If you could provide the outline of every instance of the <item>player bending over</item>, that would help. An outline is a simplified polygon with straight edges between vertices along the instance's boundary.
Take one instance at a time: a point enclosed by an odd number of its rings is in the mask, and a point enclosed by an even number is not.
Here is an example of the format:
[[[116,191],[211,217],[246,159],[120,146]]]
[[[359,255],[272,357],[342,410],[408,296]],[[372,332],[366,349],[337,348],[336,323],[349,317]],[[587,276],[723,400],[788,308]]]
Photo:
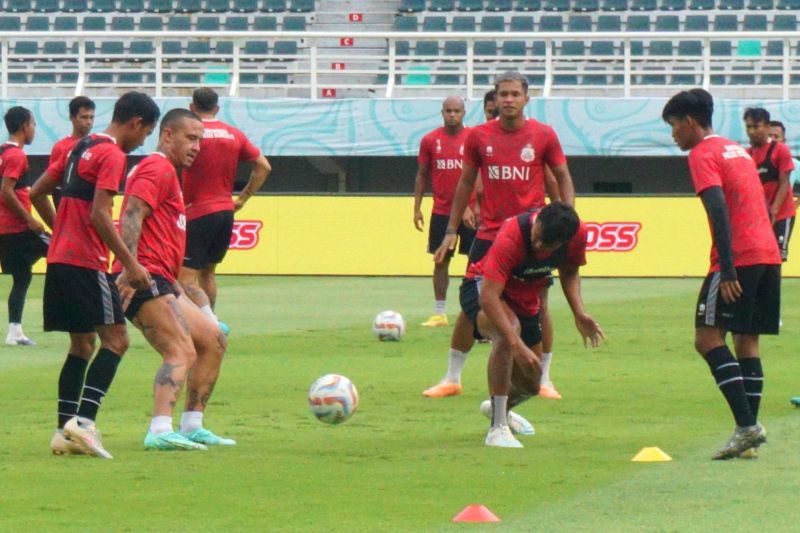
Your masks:
[[[172,109],[161,120],[157,151],[141,161],[128,178],[122,206],[121,233],[126,245],[150,274],[153,281],[151,288],[137,291],[130,286],[126,271],[119,262],[113,266],[126,316],[142,333],[151,346],[161,354],[164,362],[155,375],[153,416],[144,442],[145,448],[161,450],[205,450],[207,445],[221,444],[234,445],[235,441],[219,437],[202,426],[203,414],[217,378],[227,342],[217,323],[203,312],[177,288],[177,277],[182,263],[185,246],[186,217],[177,171],[192,164],[200,149],[200,140],[203,135],[203,124],[198,116],[186,109]],[[182,389],[188,380],[188,387],[185,410],[181,418],[180,433],[173,431],[172,414]]]
[[[539,319],[541,289],[554,267],[558,269],[563,291],[575,318],[576,325],[585,342],[589,341],[593,347],[599,346],[604,336],[599,324],[585,312],[580,292],[579,267],[586,263],[585,256],[587,233],[573,208],[559,202],[554,202],[540,210],[533,210],[509,219],[504,223],[484,258],[478,262],[470,265],[460,291],[462,310],[476,326],[474,334],[490,338],[493,342],[488,365],[488,381],[491,398],[489,407],[484,404],[482,411],[491,417],[491,427],[485,441],[487,446],[517,448],[523,446],[512,434],[508,415],[509,409],[538,394],[540,386],[542,347],[541,327]]]

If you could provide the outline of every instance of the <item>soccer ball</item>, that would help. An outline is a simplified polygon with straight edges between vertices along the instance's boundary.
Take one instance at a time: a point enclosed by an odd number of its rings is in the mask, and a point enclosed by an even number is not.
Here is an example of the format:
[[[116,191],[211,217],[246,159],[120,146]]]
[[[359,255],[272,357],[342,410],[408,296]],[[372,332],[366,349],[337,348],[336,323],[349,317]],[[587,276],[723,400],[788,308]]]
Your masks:
[[[399,313],[390,310],[386,310],[379,313],[375,318],[373,324],[373,331],[380,341],[399,341],[404,335],[406,327],[405,321]]]
[[[320,421],[330,424],[339,424],[348,420],[357,409],[359,400],[357,389],[347,377],[336,374],[327,374],[316,380],[311,386],[308,393],[308,401],[310,410]]]

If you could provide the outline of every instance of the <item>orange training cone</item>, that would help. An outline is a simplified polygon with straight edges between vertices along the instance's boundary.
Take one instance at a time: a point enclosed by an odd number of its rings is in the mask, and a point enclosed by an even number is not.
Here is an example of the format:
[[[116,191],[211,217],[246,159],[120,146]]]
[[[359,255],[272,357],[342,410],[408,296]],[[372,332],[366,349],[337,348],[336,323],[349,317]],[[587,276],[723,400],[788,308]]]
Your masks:
[[[466,507],[451,520],[454,522],[498,522],[501,520],[485,506],[477,504],[473,504]]]

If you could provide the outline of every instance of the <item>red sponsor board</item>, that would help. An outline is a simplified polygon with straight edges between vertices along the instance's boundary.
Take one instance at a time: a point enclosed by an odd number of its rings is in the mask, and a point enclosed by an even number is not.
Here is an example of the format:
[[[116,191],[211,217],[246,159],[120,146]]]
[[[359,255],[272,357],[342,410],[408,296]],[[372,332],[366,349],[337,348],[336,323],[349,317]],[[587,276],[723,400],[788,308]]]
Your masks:
[[[234,223],[230,244],[230,250],[250,250],[256,248],[260,239],[260,231],[264,225],[261,221],[253,220],[237,220]]]
[[[331,69],[335,71],[341,71],[345,70],[345,63],[341,62],[335,62],[331,63]]]
[[[625,252],[633,250],[638,245],[638,234],[642,226],[640,222],[605,222],[601,223],[593,222],[585,222],[588,234],[587,251],[604,252]]]
[[[340,46],[345,47],[350,47],[354,46],[354,39],[351,37],[344,37],[340,38]]]
[[[349,13],[348,16],[348,20],[351,22],[359,22],[357,23],[363,22],[363,14],[361,13]]]
[[[337,92],[335,88],[322,88],[321,91],[321,96],[324,98],[334,98],[337,96]]]

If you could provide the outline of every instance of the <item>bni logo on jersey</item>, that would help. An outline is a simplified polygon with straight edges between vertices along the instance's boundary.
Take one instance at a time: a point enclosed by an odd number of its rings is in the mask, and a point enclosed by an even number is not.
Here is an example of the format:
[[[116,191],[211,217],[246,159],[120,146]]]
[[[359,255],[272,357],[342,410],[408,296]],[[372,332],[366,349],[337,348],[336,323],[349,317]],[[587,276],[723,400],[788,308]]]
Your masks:
[[[527,166],[521,167],[505,165],[490,165],[487,167],[488,173],[488,178],[491,180],[511,180],[528,181],[530,178],[530,167]]]
[[[234,250],[248,250],[256,248],[259,242],[260,236],[260,231],[263,226],[262,221],[252,220],[239,220],[234,222],[229,249]]]

